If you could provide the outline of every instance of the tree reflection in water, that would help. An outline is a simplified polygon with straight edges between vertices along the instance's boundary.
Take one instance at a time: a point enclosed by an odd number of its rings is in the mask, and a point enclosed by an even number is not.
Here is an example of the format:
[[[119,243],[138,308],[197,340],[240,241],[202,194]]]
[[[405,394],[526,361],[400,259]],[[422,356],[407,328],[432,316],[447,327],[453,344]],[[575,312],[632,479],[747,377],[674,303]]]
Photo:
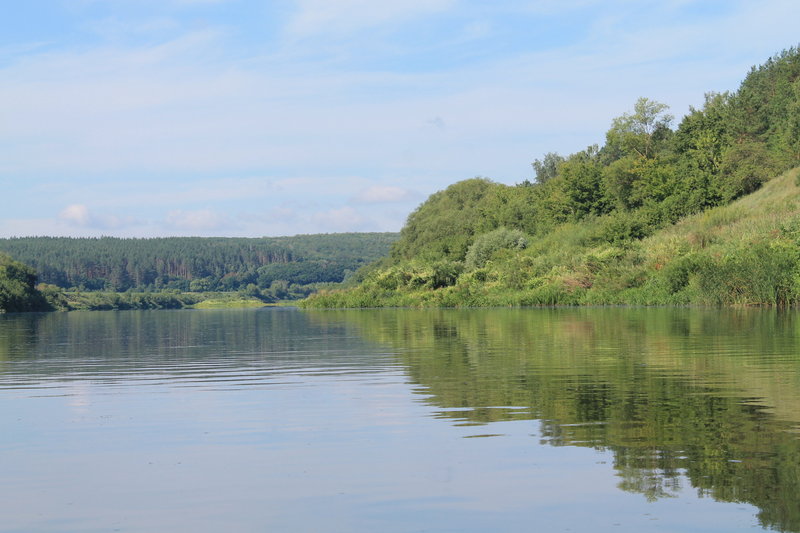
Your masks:
[[[540,419],[542,441],[555,446],[585,446],[612,451],[620,488],[656,499],[678,494],[688,482],[701,495],[729,502],[745,502],[758,506],[761,526],[787,531],[800,531],[800,399],[800,315],[762,310],[632,309],[623,308],[581,309],[457,310],[376,310],[308,312],[313,323],[347,323],[365,337],[396,348],[411,377],[440,415],[461,423],[486,424],[501,420]]]

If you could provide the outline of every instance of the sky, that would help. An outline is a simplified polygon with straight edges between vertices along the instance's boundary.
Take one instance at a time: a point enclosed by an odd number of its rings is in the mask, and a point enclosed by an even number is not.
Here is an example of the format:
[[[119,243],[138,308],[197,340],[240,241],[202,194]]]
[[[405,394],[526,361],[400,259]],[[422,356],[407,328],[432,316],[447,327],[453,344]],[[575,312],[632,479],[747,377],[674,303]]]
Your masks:
[[[431,194],[461,180],[481,176],[509,185],[533,178],[532,161],[551,151],[566,155],[602,142],[613,118],[631,110],[636,99],[643,96],[669,105],[677,124],[692,106],[701,108],[705,92],[736,90],[749,69],[784,49],[800,44],[798,0],[542,0],[538,1],[400,0],[30,0],[5,3],[0,18],[0,236],[271,236],[358,231],[399,231],[409,214]]]

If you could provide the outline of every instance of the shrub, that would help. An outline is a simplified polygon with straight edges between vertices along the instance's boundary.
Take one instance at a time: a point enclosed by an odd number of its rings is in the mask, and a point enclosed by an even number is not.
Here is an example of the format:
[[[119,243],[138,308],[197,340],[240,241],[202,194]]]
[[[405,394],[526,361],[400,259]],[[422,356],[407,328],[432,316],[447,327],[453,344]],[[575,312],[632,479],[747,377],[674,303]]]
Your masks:
[[[795,244],[784,241],[741,246],[721,257],[708,257],[701,261],[698,268],[698,284],[704,299],[718,305],[775,305],[783,307],[798,303],[797,271],[800,260],[800,249]]]
[[[722,180],[722,188],[727,202],[755,191],[765,182],[774,176],[780,171],[780,167],[775,158],[769,151],[766,144],[758,142],[744,142],[732,146],[724,153],[720,168],[720,172]]]
[[[660,276],[664,283],[666,290],[671,294],[676,293],[682,290],[688,285],[690,277],[698,268],[698,260],[696,255],[689,254],[684,256],[680,256],[665,265],[660,271]]]
[[[502,227],[492,231],[478,236],[468,250],[465,259],[466,269],[471,270],[483,267],[495,252],[502,249],[523,249],[527,247],[528,241],[524,233],[519,230]]]

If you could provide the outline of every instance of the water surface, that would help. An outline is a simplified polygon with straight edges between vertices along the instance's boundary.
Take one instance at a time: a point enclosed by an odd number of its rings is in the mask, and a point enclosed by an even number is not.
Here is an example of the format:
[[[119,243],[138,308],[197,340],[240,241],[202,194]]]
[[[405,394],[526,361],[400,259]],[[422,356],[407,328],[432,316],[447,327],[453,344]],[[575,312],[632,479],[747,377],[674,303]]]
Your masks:
[[[0,531],[688,531],[800,530],[800,322],[796,314],[757,310],[609,309],[297,311],[293,309],[111,312],[0,316]]]

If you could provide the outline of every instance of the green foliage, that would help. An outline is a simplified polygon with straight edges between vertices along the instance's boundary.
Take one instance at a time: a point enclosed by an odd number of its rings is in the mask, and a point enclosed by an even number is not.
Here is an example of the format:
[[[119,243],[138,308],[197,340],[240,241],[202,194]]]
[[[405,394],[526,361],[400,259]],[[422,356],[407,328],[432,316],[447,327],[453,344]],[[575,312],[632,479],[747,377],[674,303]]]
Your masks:
[[[261,307],[265,305],[262,300],[256,297],[251,297],[243,296],[238,298],[226,292],[222,297],[217,297],[205,298],[193,304],[186,305],[196,309],[235,309]]]
[[[603,168],[597,156],[598,152],[597,147],[590,147],[586,150],[570,156],[560,167],[562,182],[562,187],[566,196],[568,209],[574,219],[581,219],[588,215],[599,215],[608,212],[611,208],[607,201],[607,197],[603,182]]]
[[[701,267],[702,256],[695,253],[689,253],[689,254],[677,257],[660,270],[659,276],[663,281],[665,288],[669,294],[675,294],[685,289],[689,284],[692,275],[696,273]]]
[[[800,49],[793,47],[774,56],[761,66],[752,69],[733,98],[733,111],[731,119],[740,140],[764,142],[782,164],[781,170],[800,164],[800,110],[797,105],[800,101]]]
[[[616,207],[616,211],[622,211],[636,209],[651,204],[659,204],[671,198],[678,197],[683,189],[683,185],[678,177],[678,172],[674,163],[668,158],[649,158],[627,155],[615,161],[603,169],[603,184],[608,199]]]
[[[528,241],[524,233],[519,230],[502,227],[487,233],[483,234],[477,237],[467,252],[465,260],[465,265],[468,270],[472,270],[482,267],[492,256],[497,251],[503,249],[526,249]]]
[[[424,286],[428,288],[437,289],[454,285],[459,276],[463,270],[463,263],[451,261],[442,260],[434,262],[431,266],[432,270],[430,275],[425,281]]]
[[[736,249],[731,253],[718,257],[705,256],[698,269],[698,286],[710,303],[717,305],[765,305],[783,307],[797,304],[800,299],[800,287],[798,281],[800,258],[800,247],[793,243],[776,241],[767,243],[763,242]]]
[[[536,159],[532,164],[535,174],[536,183],[542,184],[558,176],[560,165],[566,160],[561,156],[553,151],[549,153],[545,154],[542,160]]]
[[[375,272],[373,276],[366,283],[373,284],[383,290],[395,290],[403,288],[412,289],[437,289],[449,286],[454,284],[463,270],[463,266],[461,262],[450,261],[445,258],[430,262],[409,262],[394,266],[388,269]]]
[[[598,222],[600,233],[602,240],[615,244],[620,244],[645,237],[651,233],[651,228],[646,217],[644,212],[628,213],[617,211]]]
[[[666,113],[668,106],[645,98],[639,98],[635,104],[633,113],[626,113],[614,119],[611,127],[606,134],[606,144],[603,150],[604,156],[612,160],[626,156],[636,156],[644,158],[651,158],[662,149],[665,142],[671,135],[670,125],[674,117]]]
[[[373,270],[358,288],[319,298],[315,296],[303,303],[307,306],[347,307],[352,305],[429,307],[434,306],[608,305],[751,305],[785,307],[800,305],[800,188],[795,182],[796,171],[768,182],[762,189],[728,206],[720,206],[681,220],[677,225],[656,231],[664,216],[657,206],[596,217],[564,225],[537,238],[530,237],[526,248],[506,247],[490,243],[514,242],[502,236],[512,233],[519,236],[518,230],[501,229],[478,236],[466,257],[466,270],[442,283],[434,282],[437,263],[415,260]]]
[[[35,287],[37,280],[36,272],[30,267],[22,263],[12,260],[8,255],[0,253],[0,313],[7,312],[40,311],[51,309],[44,297]]]
[[[522,185],[511,187],[497,184],[488,191],[480,209],[480,219],[475,229],[475,236],[501,227],[515,228],[527,233],[533,233],[546,230],[547,222],[538,204],[540,197],[539,187],[533,187]]]
[[[47,303],[48,310],[62,311],[66,311],[70,310],[70,306],[69,301],[63,289],[54,285],[46,284],[40,284],[35,287],[40,293]]]
[[[279,280],[281,279],[272,281],[266,294],[270,298],[276,300],[280,300],[288,298],[290,295],[290,284],[285,280]]]
[[[347,274],[386,254],[398,235],[389,233],[302,235],[291,237],[251,239],[239,238],[171,238],[149,239],[26,238],[0,239],[0,250],[7,250],[38,271],[42,282],[63,288],[90,291],[122,292],[130,290],[141,292],[172,290],[200,292],[242,290],[255,283],[259,290],[267,290],[275,280],[285,280],[289,285],[306,286],[328,282],[341,282]]]
[[[735,144],[728,148],[723,155],[719,168],[720,174],[724,177],[722,194],[724,198],[729,201],[755,191],[764,183],[778,173],[780,166],[775,155],[770,153],[765,143],[750,141]]]
[[[800,306],[800,242],[779,229],[776,219],[794,220],[800,217],[800,185],[790,173],[776,180],[772,179],[800,161],[800,49],[791,48],[751,71],[736,93],[707,94],[703,109],[692,109],[673,132],[666,105],[642,97],[631,111],[613,119],[603,147],[594,146],[565,158],[551,152],[533,163],[536,181],[509,188],[481,178],[459,182],[430,197],[409,218],[389,260],[373,267],[356,289],[309,300],[305,305],[361,305],[468,306],[582,304],[690,304]],[[527,246],[515,246],[517,236],[528,234]],[[466,271],[458,273],[462,260]]]
[[[633,209],[635,201],[633,197],[633,193],[634,185],[639,178],[639,171],[638,166],[640,158],[632,156],[623,156],[614,161],[603,169],[603,184],[608,200],[619,210]]]
[[[206,293],[206,297],[195,293],[182,293],[175,291],[169,291],[150,293],[122,292],[124,293],[95,291],[91,292],[81,292],[67,291],[62,293],[66,306],[61,310],[138,310],[161,309],[182,309],[193,305],[209,297],[213,293]]]
[[[698,170],[712,175],[718,172],[724,150],[732,144],[732,126],[728,118],[731,112],[731,94],[727,93],[706,93],[704,106],[701,111],[690,107],[690,113],[684,117],[675,135],[677,151],[693,161]]]
[[[435,193],[410,215],[398,241],[393,245],[391,253],[396,260],[410,259],[416,257],[432,260],[446,259],[453,260],[462,260],[482,220],[482,203],[491,190],[500,186],[486,179],[475,178],[459,182],[442,191]]]

